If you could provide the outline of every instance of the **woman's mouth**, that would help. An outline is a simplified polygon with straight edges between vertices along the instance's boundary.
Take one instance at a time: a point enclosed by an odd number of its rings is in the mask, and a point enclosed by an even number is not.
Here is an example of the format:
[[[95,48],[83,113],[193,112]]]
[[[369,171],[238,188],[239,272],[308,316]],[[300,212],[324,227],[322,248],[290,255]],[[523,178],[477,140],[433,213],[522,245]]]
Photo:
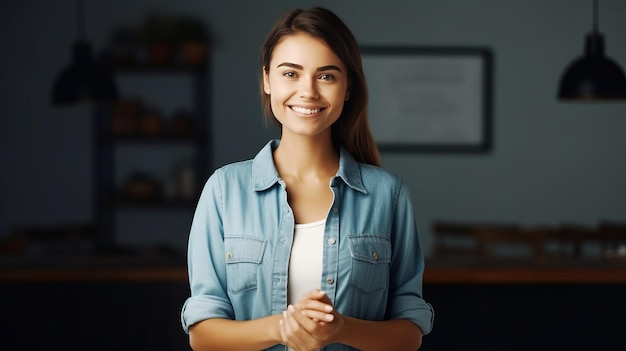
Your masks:
[[[291,106],[291,109],[296,112],[299,113],[303,114],[310,115],[316,114],[322,111],[322,108],[315,108],[313,109],[295,106]]]

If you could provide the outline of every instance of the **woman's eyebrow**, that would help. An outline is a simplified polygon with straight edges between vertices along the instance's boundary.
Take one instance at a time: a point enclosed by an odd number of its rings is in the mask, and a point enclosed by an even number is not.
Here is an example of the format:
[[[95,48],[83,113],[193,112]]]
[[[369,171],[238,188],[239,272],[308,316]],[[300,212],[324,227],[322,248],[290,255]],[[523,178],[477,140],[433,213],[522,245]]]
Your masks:
[[[329,66],[324,66],[317,68],[318,73],[320,71],[322,71],[335,70],[339,72],[341,72],[341,70],[338,66],[332,65],[327,65]]]
[[[304,68],[302,67],[304,66],[300,65],[294,63],[284,62],[277,65],[277,68],[284,66],[293,68],[301,70]]]
[[[334,65],[329,65],[325,66],[317,67],[316,71],[320,72],[321,71],[335,70],[339,72],[341,72],[341,70],[338,66]],[[289,67],[296,69],[302,70],[304,66],[297,64],[288,62],[284,62],[277,65],[277,68],[280,67],[284,66]]]

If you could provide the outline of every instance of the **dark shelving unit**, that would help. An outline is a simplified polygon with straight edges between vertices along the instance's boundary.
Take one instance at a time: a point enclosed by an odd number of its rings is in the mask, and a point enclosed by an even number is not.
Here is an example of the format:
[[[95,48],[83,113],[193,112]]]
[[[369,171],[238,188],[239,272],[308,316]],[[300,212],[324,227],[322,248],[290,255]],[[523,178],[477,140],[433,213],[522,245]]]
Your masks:
[[[189,76],[192,95],[192,106],[188,106],[192,120],[192,126],[188,135],[176,135],[166,134],[154,136],[138,135],[115,135],[112,128],[113,106],[98,106],[95,110],[94,136],[95,144],[94,170],[96,203],[94,208],[95,216],[99,229],[99,237],[96,244],[104,250],[118,247],[117,218],[120,211],[153,211],[157,216],[164,211],[192,211],[196,203],[203,184],[210,172],[212,163],[210,155],[211,139],[208,128],[211,119],[209,113],[210,97],[209,82],[208,58],[202,65],[192,66],[179,65],[163,66],[138,65],[134,66],[113,67],[113,71],[116,76],[132,76],[136,78],[147,77],[151,78],[178,75]],[[121,146],[128,147],[175,147],[182,146],[191,147],[195,180],[196,196],[183,198],[160,196],[149,199],[132,199],[120,192],[121,187],[116,178],[116,168],[117,164],[116,149]]]

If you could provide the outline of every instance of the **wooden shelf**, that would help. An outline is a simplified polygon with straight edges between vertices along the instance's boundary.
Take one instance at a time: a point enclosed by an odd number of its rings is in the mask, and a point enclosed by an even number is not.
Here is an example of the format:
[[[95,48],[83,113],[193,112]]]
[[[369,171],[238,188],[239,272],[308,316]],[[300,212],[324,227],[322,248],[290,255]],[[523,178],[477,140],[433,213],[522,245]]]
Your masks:
[[[626,262],[617,260],[567,261],[559,261],[540,263],[535,262],[511,261],[502,260],[480,261],[458,262],[427,262],[423,279],[424,284],[557,284],[626,284]]]
[[[157,281],[164,282],[187,282],[187,272],[185,267],[140,268],[126,267],[117,267],[115,268],[22,268],[2,269],[0,276],[0,282],[79,282],[124,281],[143,282],[148,281],[153,282]]]
[[[184,257],[175,256],[143,255],[112,255],[86,255],[77,257],[35,258],[30,259],[23,257],[5,258],[0,261],[0,282],[79,282],[92,281],[96,282],[103,281],[138,281],[187,282],[187,270]]]

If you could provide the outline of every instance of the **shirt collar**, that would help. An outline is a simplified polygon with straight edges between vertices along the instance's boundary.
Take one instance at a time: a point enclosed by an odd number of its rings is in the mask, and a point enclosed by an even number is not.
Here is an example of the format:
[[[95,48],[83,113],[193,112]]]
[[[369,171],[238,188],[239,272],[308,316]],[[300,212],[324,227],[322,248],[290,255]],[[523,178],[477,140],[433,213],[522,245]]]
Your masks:
[[[279,140],[271,140],[264,146],[254,158],[252,166],[252,177],[255,191],[263,191],[268,189],[281,180],[280,179],[273,160],[273,152],[279,144]],[[358,162],[353,158],[345,148],[341,147],[340,152],[339,168],[336,176],[331,181],[331,185],[338,178],[342,179],[346,184],[355,190],[367,194],[367,191],[362,182],[360,166]]]

